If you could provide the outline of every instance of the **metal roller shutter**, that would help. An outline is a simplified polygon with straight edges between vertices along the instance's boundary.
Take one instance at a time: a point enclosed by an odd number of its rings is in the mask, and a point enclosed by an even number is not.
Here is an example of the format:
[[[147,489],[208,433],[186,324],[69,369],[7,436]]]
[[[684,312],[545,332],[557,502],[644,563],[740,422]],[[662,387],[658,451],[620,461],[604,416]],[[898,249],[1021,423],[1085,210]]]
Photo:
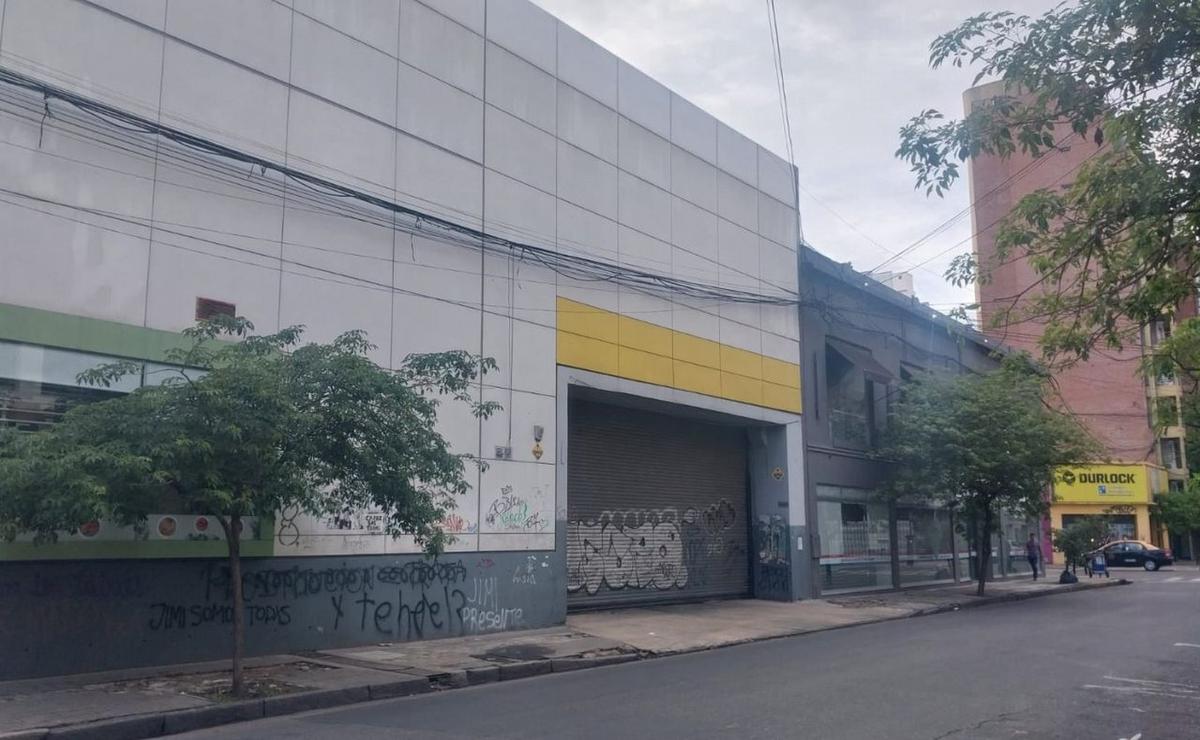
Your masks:
[[[569,608],[603,607],[746,596],[750,594],[745,433],[742,429],[576,399],[569,408],[568,501],[567,543]]]

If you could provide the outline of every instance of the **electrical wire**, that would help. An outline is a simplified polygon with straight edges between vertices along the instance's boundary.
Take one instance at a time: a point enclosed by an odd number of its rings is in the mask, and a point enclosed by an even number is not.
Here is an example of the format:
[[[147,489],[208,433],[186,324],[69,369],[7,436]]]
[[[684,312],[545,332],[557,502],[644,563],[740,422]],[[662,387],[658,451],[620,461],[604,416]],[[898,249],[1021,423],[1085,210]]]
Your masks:
[[[195,230],[210,235],[214,234],[244,239],[261,241],[274,246],[278,245],[291,246],[342,256],[346,255],[386,262],[391,268],[391,259],[368,253],[342,249],[332,249],[311,244],[290,241],[276,236],[266,237],[169,221],[159,217],[152,220],[148,218],[128,218],[129,214],[106,211],[102,211],[92,208],[89,212],[93,215],[123,218],[130,223],[136,223],[139,227],[156,230],[154,237],[156,243],[162,243],[162,233],[168,233],[191,239],[196,239],[200,242],[228,248],[241,249],[233,245],[210,238],[200,237],[193,233],[162,228],[166,226],[177,226],[184,229]],[[0,141],[0,145],[13,146],[38,154],[80,164],[99,167],[103,170],[134,177],[148,177],[65,156],[57,153],[38,150],[32,147],[24,147],[10,142]],[[413,267],[461,273],[476,280],[481,276],[479,270],[457,269],[435,264],[423,264],[417,261],[414,253]],[[536,313],[562,312],[570,313],[571,309],[516,307],[517,311],[525,314]],[[279,203],[273,203],[252,198],[246,199],[228,192],[222,193],[201,189],[201,191],[228,197],[234,197],[254,203],[279,207]],[[555,286],[555,281],[544,280],[540,281],[526,277],[518,277],[511,288],[528,283]],[[629,314],[644,315],[673,312],[676,308],[669,307],[662,309],[629,310]],[[260,249],[248,249],[244,252],[273,261],[279,258],[278,252],[274,254],[266,253]],[[726,320],[754,329],[760,329],[769,334],[773,333],[770,328],[745,323],[734,317],[725,316]],[[510,304],[493,304],[484,300],[483,304],[485,308],[498,309],[511,309]],[[282,261],[310,269],[322,269],[313,265],[287,259]],[[712,313],[700,305],[693,305],[691,309],[716,317],[724,314]],[[464,243],[464,247],[475,250],[480,249],[477,243]],[[137,238],[146,239],[146,234],[131,234],[127,232],[118,232]],[[261,262],[240,260],[242,262],[260,267],[264,266]],[[220,257],[201,250],[188,250],[209,256]],[[72,207],[69,203],[56,202],[55,204],[64,207]],[[179,249],[189,249],[178,244],[166,244]],[[295,272],[288,272],[312,278],[311,274]],[[485,270],[482,277],[493,277],[492,273]],[[294,205],[289,201],[288,210],[295,210]],[[247,182],[237,182],[233,185],[246,186]],[[346,213],[334,213],[335,216],[346,217]],[[239,174],[239,179],[245,181],[245,175]],[[428,297],[438,297],[425,294],[412,293]],[[465,307],[476,305],[459,303]],[[351,284],[338,279],[341,284]],[[385,287],[381,283],[374,287]],[[89,222],[78,221],[92,226]],[[504,277],[496,273],[496,277]]]
[[[147,160],[156,159],[159,165],[165,165],[197,177],[216,180],[240,189],[251,189],[272,199],[282,198],[286,192],[289,209],[299,200],[313,206],[310,210],[345,216],[345,211],[354,208],[357,218],[388,230],[396,229],[392,214],[383,214],[368,208],[355,208],[352,202],[328,197],[308,189],[287,189],[284,181],[275,182],[258,177],[250,179],[245,169],[237,169],[166,147],[152,148],[129,138],[115,139],[113,133],[70,131],[60,128],[64,135],[83,140],[90,140],[133,155],[142,154]],[[675,267],[675,272],[703,276],[717,274],[717,285],[743,287],[745,282],[755,287],[770,287],[786,295],[790,290],[767,279],[719,262],[679,245],[674,248],[713,265],[712,269],[698,270]],[[27,114],[24,118],[32,125],[42,126],[43,108],[28,100],[20,101]],[[605,250],[600,244],[580,245],[579,251],[610,251],[623,263],[629,259],[612,250]],[[518,228],[489,217],[488,224],[500,224],[505,231],[520,232]],[[638,262],[656,263],[670,269],[670,262],[639,257]],[[559,252],[577,243],[558,237]],[[133,177],[155,180],[148,175],[120,170],[112,170]],[[747,281],[732,281],[725,278],[723,273],[732,273],[745,277]],[[73,128],[84,125],[91,118],[70,120]],[[227,193],[216,193],[201,187],[200,191],[233,198],[243,197]],[[68,115],[56,112],[55,120],[61,124],[67,121]],[[177,187],[192,188],[196,186],[165,179]],[[459,212],[463,218],[478,218],[477,214]],[[43,152],[40,148],[29,146],[28,150]],[[474,239],[467,239],[471,246],[478,246]],[[269,199],[266,205],[277,205]],[[82,162],[90,166],[97,166],[90,162]],[[535,239],[542,236],[533,233]]]
[[[731,265],[726,265],[679,244],[673,244],[673,248],[718,266],[716,282],[718,286],[759,289],[765,285],[787,294],[795,291]],[[503,230],[534,241],[549,241],[555,244],[558,251],[564,251],[564,246],[588,256],[598,251],[612,254],[618,263],[624,261],[619,249],[610,249],[595,243],[584,244],[564,238],[561,234],[549,235],[539,234],[489,217],[488,226],[502,226]],[[227,140],[231,139],[250,144],[257,150],[282,153],[273,147],[231,132],[198,124],[186,117],[160,107],[157,113],[159,120],[166,118],[188,122],[190,127],[206,131]],[[19,55],[5,54],[39,73],[72,85],[95,87],[89,80],[85,80]],[[423,208],[434,210],[437,215],[448,215],[469,221],[478,218],[478,214],[458,210],[396,189],[397,195],[403,194],[409,201],[419,201]],[[393,192],[392,186],[364,179],[360,176],[334,168],[327,164],[305,159],[292,153],[288,155],[288,160],[309,164],[323,171],[331,171],[357,182],[364,182],[385,192]],[[668,271],[704,278],[711,276],[713,271],[674,267],[667,261],[642,257],[637,261],[658,264]],[[49,107],[40,99],[35,106],[28,106],[40,121],[44,122],[44,110],[48,113]],[[101,88],[108,95],[128,102],[136,107],[144,107],[137,102],[107,88]],[[748,282],[725,280],[721,273],[732,273],[746,277]],[[153,153],[156,163],[161,157],[156,142]],[[456,157],[461,156],[449,150],[443,150]],[[443,149],[433,142],[425,142],[435,147]],[[335,101],[325,100],[331,104],[338,105]],[[650,234],[645,235],[651,238],[657,238]]]
[[[795,296],[777,296],[707,284],[611,263],[585,256],[567,253],[501,237],[396,203],[378,196],[246,153],[198,136],[169,127],[38,81],[7,69],[0,69],[0,83],[40,93],[46,100],[57,99],[126,131],[151,135],[207,155],[251,165],[264,172],[274,172],[301,186],[331,197],[359,201],[391,213],[398,219],[403,218],[406,226],[419,232],[479,242],[486,251],[517,257],[543,266],[566,277],[582,280],[603,280],[652,294],[665,293],[718,302],[778,305],[797,305]]]
[[[941,257],[962,245],[978,237],[1003,221],[1008,217],[1006,214],[976,231],[969,236],[915,265],[912,269],[918,269]],[[1099,148],[1058,177],[1051,185],[1056,185],[1064,179],[1079,170],[1083,165],[1103,152],[1104,148]]]
[[[363,198],[360,194],[346,191],[343,186],[337,186],[331,192],[326,182],[292,172],[254,157],[238,156],[242,153],[232,153],[221,145],[210,142],[200,142],[200,146],[193,146],[197,143],[190,137],[169,130],[165,132],[154,128],[146,121],[134,119],[132,126],[118,113],[106,109],[101,111],[98,117],[117,127],[128,134],[134,135],[145,132],[151,132],[163,135],[174,144],[183,144],[185,148],[198,149],[204,154],[210,152],[241,163],[248,163],[262,174],[269,170],[298,181],[302,185],[306,187],[307,191],[299,191],[302,197],[310,201],[317,200],[318,212],[332,212],[332,215],[343,216],[347,214],[337,211],[347,205],[354,206],[353,200],[365,201],[369,205],[377,205],[376,200],[369,197]],[[310,270],[329,273],[339,279],[358,282],[373,283],[379,288],[392,289],[391,285],[370,281],[354,275],[341,273],[291,259],[281,258],[279,262],[290,264]],[[444,224],[434,223],[444,229],[446,233],[440,235],[446,240],[456,242],[477,249],[480,245],[476,238],[476,232],[468,231],[465,235],[461,230],[453,228],[446,229]],[[198,239],[195,234],[174,231],[166,228],[171,222],[163,222],[157,219],[149,219],[142,221],[131,221],[144,228],[148,226],[164,233],[169,233],[189,239]],[[263,181],[256,176],[253,180],[242,169],[227,173],[227,179],[236,178],[236,182],[227,183],[246,187],[249,181],[262,186]],[[210,175],[208,169],[212,166],[207,157],[198,161],[193,154],[192,158],[184,157],[183,167],[194,166],[204,168],[204,171],[191,170],[193,174]],[[574,272],[574,276],[584,280],[610,278],[613,271],[621,267],[599,263],[610,273],[597,275],[579,270]],[[250,253],[259,259],[271,257],[255,250],[242,248],[212,239],[199,238],[200,241]],[[405,213],[393,209],[386,220],[378,216],[365,219],[385,228],[393,228],[391,220],[396,212]],[[756,300],[752,302],[775,303],[782,305],[795,305],[800,302],[798,298],[784,300],[771,296],[769,301]],[[88,113],[92,113],[89,101],[80,101],[68,96],[67,101]],[[527,251],[521,255],[533,257],[531,261],[540,262],[545,259],[544,253]],[[96,209],[89,209],[93,215],[122,218],[121,214],[102,213]],[[33,88],[40,91],[48,99],[52,91],[48,91],[38,84]],[[563,270],[561,265],[547,264],[546,266],[561,274]],[[29,194],[7,191],[12,195],[27,198]],[[56,202],[58,207],[75,208],[71,204]],[[166,151],[169,156],[170,150],[161,149],[157,151],[161,155]],[[268,189],[279,185],[268,181]],[[330,203],[337,203],[335,208],[329,209]],[[372,213],[368,209],[365,213],[368,217]],[[512,248],[503,254],[512,254]],[[357,217],[362,218],[364,213],[359,213]],[[397,292],[412,292],[401,289]],[[273,236],[269,241],[276,242]],[[413,231],[425,231],[420,228]],[[183,248],[179,245],[168,245]],[[473,306],[478,304],[465,304]]]
[[[786,79],[781,46],[777,15],[774,0],[766,0],[770,35],[772,44],[772,53],[776,74],[785,143],[793,188],[796,234],[798,245],[806,244],[799,209],[799,183],[791,124]]]
[[[1020,169],[982,195],[974,199],[964,208],[928,233],[870,271],[875,272],[900,257],[908,253],[938,234],[943,232],[955,223],[972,212],[974,208],[985,200],[1017,180],[1022,178],[1048,161],[1053,154],[1060,152],[1063,144],[1076,135],[1075,131],[1071,131],[1056,141],[1053,148],[1048,150],[1028,163]],[[1151,94],[1161,88],[1177,82],[1180,77],[1175,77],[1160,81],[1149,88],[1129,95],[1106,104],[1104,111],[1112,111],[1127,103]]]
[[[1023,178],[1050,160],[1050,155],[1058,153],[1060,147],[1076,134],[1072,131],[1060,139],[1053,149],[1034,159],[983,194],[973,200],[965,207],[927,233],[882,262],[869,272],[875,272],[910,253],[938,235],[944,232],[970,214],[974,209],[992,196],[1013,183]]]

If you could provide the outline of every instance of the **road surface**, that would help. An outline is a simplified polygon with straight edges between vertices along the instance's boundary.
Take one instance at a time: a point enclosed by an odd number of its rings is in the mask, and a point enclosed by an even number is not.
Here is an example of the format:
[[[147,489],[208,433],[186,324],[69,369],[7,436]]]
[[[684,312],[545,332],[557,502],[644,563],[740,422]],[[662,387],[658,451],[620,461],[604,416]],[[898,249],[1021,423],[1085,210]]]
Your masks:
[[[1053,738],[1088,740],[1186,740],[1200,738],[1200,570],[1178,565],[1155,573],[1115,571],[1136,580],[1134,585],[991,606],[928,617],[870,625],[572,673],[552,675],[228,726],[186,735],[191,738],[336,738],[343,740],[386,738],[611,738],[615,740],[719,737],[842,740]]]

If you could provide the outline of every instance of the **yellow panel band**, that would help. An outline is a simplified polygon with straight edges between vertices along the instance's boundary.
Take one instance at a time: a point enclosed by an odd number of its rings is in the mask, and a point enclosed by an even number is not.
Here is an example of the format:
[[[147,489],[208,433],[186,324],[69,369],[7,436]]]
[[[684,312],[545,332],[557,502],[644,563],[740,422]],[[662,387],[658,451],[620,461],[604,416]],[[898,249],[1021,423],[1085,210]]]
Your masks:
[[[558,296],[557,303],[557,364],[594,371],[614,376],[795,413],[801,412],[800,371],[799,365],[667,328]]]

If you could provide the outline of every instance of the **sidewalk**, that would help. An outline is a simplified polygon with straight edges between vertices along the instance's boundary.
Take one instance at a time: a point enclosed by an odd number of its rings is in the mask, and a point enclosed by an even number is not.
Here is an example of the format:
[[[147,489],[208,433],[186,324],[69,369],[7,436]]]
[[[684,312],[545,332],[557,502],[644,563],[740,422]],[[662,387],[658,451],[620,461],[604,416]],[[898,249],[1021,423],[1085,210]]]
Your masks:
[[[1023,579],[989,582],[983,598],[975,596],[976,584],[970,584],[836,596],[791,603],[749,600],[657,607],[649,607],[570,615],[567,624],[581,631],[628,645],[643,653],[667,655],[863,624],[924,615],[1006,601],[1120,584],[1123,579],[1112,579],[1105,583],[1085,580],[1070,586],[1058,585],[1056,571],[1053,578]]]
[[[1060,586],[1053,580],[989,582],[987,597],[974,597],[974,585],[855,595],[790,603],[747,600],[626,609],[570,615],[564,627],[400,644],[383,644],[298,655],[280,655],[247,660],[247,682],[255,692],[255,699],[234,701],[224,693],[228,686],[227,661],[127,670],[0,683],[0,738],[147,738],[239,721],[360,702],[708,649],[728,645],[953,610],[992,603],[1122,584],[1115,579]]]

